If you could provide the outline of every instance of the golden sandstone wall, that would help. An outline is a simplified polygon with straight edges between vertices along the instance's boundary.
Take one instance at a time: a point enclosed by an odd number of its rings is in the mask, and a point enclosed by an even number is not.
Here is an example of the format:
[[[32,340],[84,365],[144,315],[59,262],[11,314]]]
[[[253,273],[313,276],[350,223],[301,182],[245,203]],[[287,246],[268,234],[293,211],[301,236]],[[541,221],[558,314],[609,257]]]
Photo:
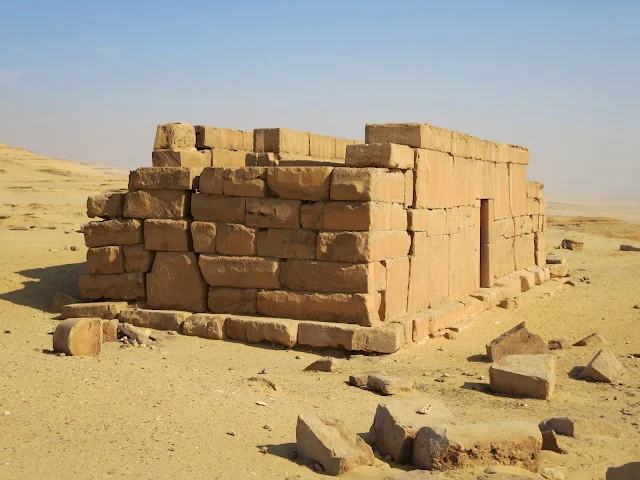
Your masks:
[[[397,336],[413,342],[545,279],[546,202],[542,197],[542,185],[525,179],[530,152],[521,147],[484,140],[424,124],[366,125],[365,143],[284,129],[236,130],[184,124],[159,125],[152,155],[153,166],[131,172],[128,193],[89,198],[88,216],[105,218],[84,227],[89,275],[80,277],[81,295],[87,299],[145,300],[147,308],[262,316],[378,328],[396,325]],[[337,341],[313,346],[342,345]]]

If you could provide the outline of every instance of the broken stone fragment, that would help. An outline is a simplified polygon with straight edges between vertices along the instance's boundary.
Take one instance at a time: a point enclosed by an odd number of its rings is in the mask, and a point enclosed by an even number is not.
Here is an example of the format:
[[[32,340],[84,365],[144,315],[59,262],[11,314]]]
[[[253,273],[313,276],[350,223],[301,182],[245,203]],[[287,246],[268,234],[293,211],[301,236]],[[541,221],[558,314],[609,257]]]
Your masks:
[[[332,372],[336,370],[339,363],[337,359],[330,357],[325,357],[314,362],[305,368],[305,371],[311,371]]]
[[[612,383],[616,381],[624,372],[625,369],[612,352],[602,348],[580,374],[579,379],[590,379],[597,382]]]
[[[573,344],[573,346],[594,346],[607,345],[608,341],[599,333],[593,333],[582,339]]]
[[[451,423],[453,416],[449,409],[439,400],[426,397],[392,400],[378,405],[368,438],[370,443],[375,444],[376,449],[382,456],[390,454],[394,461],[401,464],[410,463],[412,459],[414,440],[420,428],[426,426]],[[424,414],[418,412],[424,410]]]
[[[410,391],[411,387],[399,378],[380,375],[368,375],[367,384],[368,389],[378,392],[384,395],[394,395],[396,394]]]
[[[491,389],[496,392],[519,396],[543,399],[551,398],[555,386],[556,372],[556,357],[547,353],[546,355],[510,355],[503,357],[491,366],[489,372]]]
[[[347,430],[342,424],[335,420],[324,420],[314,416],[300,415],[297,422],[296,437],[299,458],[319,463],[327,474],[335,476],[340,475],[356,467],[366,465],[373,465],[375,459],[372,449],[364,440],[354,433]]]
[[[538,354],[546,354],[550,352],[544,340],[540,336],[529,331],[526,326],[524,321],[510,330],[495,339],[486,346],[488,358],[492,361],[497,361],[504,356],[509,355]]]
[[[369,374],[357,374],[355,375],[350,375],[349,378],[349,385],[357,387],[366,387],[368,383]]]
[[[557,339],[552,339],[548,341],[548,347],[550,350],[569,349],[571,348],[571,344],[569,340],[564,338],[561,338]]]
[[[573,419],[565,417],[555,417],[540,422],[539,429],[543,432],[548,431],[552,431],[560,435],[578,438],[591,435],[598,435],[609,436],[617,438],[620,436],[620,430],[614,426],[598,420],[577,419]]]
[[[53,335],[53,350],[71,356],[98,356],[101,350],[102,338],[103,333],[102,328],[102,323],[100,318],[72,318],[61,321],[57,326]]]

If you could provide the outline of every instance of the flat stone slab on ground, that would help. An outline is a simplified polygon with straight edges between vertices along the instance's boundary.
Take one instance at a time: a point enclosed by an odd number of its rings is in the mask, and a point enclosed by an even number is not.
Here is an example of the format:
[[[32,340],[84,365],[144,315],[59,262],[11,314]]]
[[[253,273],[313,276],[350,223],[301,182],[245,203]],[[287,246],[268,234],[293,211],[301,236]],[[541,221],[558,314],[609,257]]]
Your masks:
[[[61,316],[63,319],[72,318],[91,318],[116,319],[121,311],[129,308],[127,302],[90,302],[86,303],[76,303],[65,305],[61,308]]]
[[[580,438],[585,436],[596,435],[608,436],[618,438],[621,432],[619,428],[599,420],[581,419],[575,419],[564,417],[554,417],[540,422],[539,427],[542,432],[547,431],[553,431],[559,435],[568,436],[576,438]]]
[[[625,370],[623,366],[612,352],[605,349],[601,349],[579,375],[579,379],[590,379],[597,382],[612,383],[616,381],[624,372]]]
[[[149,328],[157,330],[165,330],[178,331],[183,322],[193,314],[189,312],[169,310],[128,309],[121,312],[118,317],[121,322],[128,323],[138,327]]]
[[[192,315],[183,322],[181,328],[181,333],[188,336],[196,336],[202,338],[217,340],[222,340],[226,339],[226,333],[224,327],[227,317],[223,315],[201,313]]]
[[[354,433],[347,430],[342,424],[335,420],[324,420],[314,416],[300,415],[297,422],[296,433],[296,439],[299,457],[303,459],[317,462],[322,466],[327,474],[336,476],[344,473],[356,467],[366,465],[373,465],[375,457],[371,448],[364,440]]]
[[[310,371],[333,372],[338,368],[339,362],[337,359],[330,357],[326,357],[315,361],[305,368],[305,371]]]
[[[102,325],[102,320],[99,318],[72,318],[61,321],[57,326],[53,335],[53,351],[64,353],[70,356],[96,356],[100,355],[103,336]]]
[[[542,355],[508,355],[503,357],[491,366],[489,372],[491,389],[495,392],[505,393],[511,395],[521,396],[542,399],[549,399],[554,391],[556,376],[556,357],[550,354]]]
[[[509,355],[536,354],[548,354],[549,350],[545,341],[540,336],[529,331],[524,321],[510,330],[499,336],[486,346],[488,356],[491,361],[496,361],[504,356]]]

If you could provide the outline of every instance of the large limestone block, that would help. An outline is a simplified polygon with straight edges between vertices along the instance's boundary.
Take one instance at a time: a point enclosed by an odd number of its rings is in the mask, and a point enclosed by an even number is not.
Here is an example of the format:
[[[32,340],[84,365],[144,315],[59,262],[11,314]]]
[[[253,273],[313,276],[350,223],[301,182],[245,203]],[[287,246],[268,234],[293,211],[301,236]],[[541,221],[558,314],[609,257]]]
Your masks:
[[[454,189],[453,200],[454,206],[459,206],[474,205],[477,197],[478,187],[478,181],[475,160],[456,156],[453,161],[454,169]]]
[[[170,123],[168,124],[158,125],[154,145],[154,149],[164,149],[177,150],[194,148],[196,144],[195,128],[191,125],[186,123]]]
[[[74,318],[91,318],[112,319],[116,319],[121,311],[128,308],[127,302],[91,302],[87,303],[79,303],[64,305],[61,309],[61,319]]]
[[[420,468],[427,469],[448,470],[456,468],[467,468],[497,464],[521,467],[535,472],[539,469],[542,443],[542,434],[535,423],[520,421],[480,424],[471,424],[452,426],[427,426],[420,429],[414,442],[413,464]]]
[[[157,330],[163,330],[178,331],[184,321],[192,315],[191,312],[168,310],[149,310],[136,308],[137,309],[122,310],[117,318],[123,323],[128,323],[138,327],[150,328]]]
[[[405,188],[405,195],[404,208],[407,209],[412,207],[415,201],[414,194],[414,174],[413,170],[408,170],[404,172]]]
[[[454,206],[454,194],[455,190],[454,181],[454,164],[452,156],[445,153],[428,150],[419,149],[415,151],[415,198],[414,207],[431,209],[442,208],[450,208]]]
[[[363,263],[357,264],[351,263],[304,260],[292,260],[282,264],[281,280],[283,286],[291,290],[298,290],[316,292],[365,293],[375,290],[380,279],[375,277],[384,277],[384,267],[381,268],[372,263]]]
[[[138,191],[126,193],[124,211],[124,217],[135,218],[181,219],[189,214],[191,194],[181,190],[140,190]]]
[[[491,390],[511,395],[543,399],[549,399],[553,394],[556,376],[556,357],[550,354],[543,355],[506,355],[492,365],[489,371]]]
[[[336,158],[336,138],[317,134],[310,133],[309,136],[310,140],[309,149],[309,155],[311,156],[323,158]]]
[[[476,290],[479,286],[479,275],[480,255],[478,241],[480,239],[475,237],[473,229],[468,228],[450,236],[449,287],[448,294],[450,300],[458,299]]]
[[[217,226],[216,236],[215,240],[217,253],[224,255],[243,256],[252,256],[256,254],[256,230],[240,224],[220,223]]]
[[[380,322],[374,295],[358,293],[351,294],[343,293],[306,293],[278,290],[276,291],[259,291],[257,298],[257,309],[260,314],[273,317],[336,322],[366,326],[372,326]]]
[[[327,474],[337,476],[349,471],[357,467],[367,465],[373,465],[375,457],[371,448],[362,438],[347,429],[343,424],[336,420],[321,419],[314,416],[300,415],[297,422],[296,435],[298,454],[300,458],[319,463]]]
[[[119,323],[117,319],[102,319],[101,321],[102,335],[103,333],[102,343],[113,342],[117,342],[118,338],[117,336]]]
[[[87,215],[89,218],[93,218],[97,217],[107,219],[114,219],[122,216],[124,205],[124,201],[125,195],[122,193],[115,193],[108,195],[97,195],[88,197],[87,202]]]
[[[447,209],[410,209],[407,211],[408,223],[408,230],[415,232],[425,232],[427,236],[434,236],[445,235],[448,233],[447,214]]]
[[[124,268],[125,272],[136,273],[145,273],[150,271],[155,257],[155,252],[145,250],[144,244],[136,244],[132,245],[123,245]]]
[[[580,374],[579,378],[584,379],[589,379],[598,382],[612,383],[617,381],[624,372],[625,370],[623,366],[612,352],[606,349],[601,349],[583,370]]]
[[[290,348],[297,344],[297,336],[298,322],[291,320],[276,318],[247,317],[232,315],[227,318],[225,325],[226,334],[228,338],[244,342],[253,343],[269,342],[283,345]]]
[[[526,165],[513,164],[508,164],[510,196],[510,207],[512,216],[519,216],[526,215],[527,211],[527,190],[526,169]]]
[[[310,140],[308,132],[304,132],[281,128],[264,128],[254,130],[254,148],[256,152],[290,153],[308,156]]]
[[[135,300],[145,298],[145,275],[141,273],[125,273],[123,274],[97,275],[81,275],[79,278],[79,286],[82,298],[94,300],[103,299],[126,300]]]
[[[226,196],[249,197],[267,197],[266,179],[267,169],[264,167],[244,167],[242,168],[226,168],[223,172],[223,192]]]
[[[246,226],[256,228],[278,228],[295,229],[300,228],[300,208],[301,202],[298,200],[292,200],[269,198],[260,199],[251,198],[246,199]]]
[[[206,300],[208,289],[200,271],[195,253],[191,252],[157,252],[151,273],[147,274],[147,306],[152,309],[177,310],[192,312],[202,312],[206,310]]]
[[[220,287],[210,287],[208,297],[208,306],[210,311],[218,313],[237,314],[253,314],[257,312],[257,289],[228,288]]]
[[[544,196],[543,195],[544,184],[534,181],[526,181],[527,191],[527,198],[540,199]]]
[[[514,237],[514,252],[515,266],[516,270],[522,270],[535,264],[535,255],[534,234],[523,235]]]
[[[89,248],[87,251],[87,270],[89,274],[115,274],[124,273],[123,255],[121,247],[113,246],[107,246],[103,247]]]
[[[397,203],[367,202],[329,202],[324,204],[322,219],[322,228],[326,230],[351,231],[384,230],[399,230],[403,231],[407,230],[407,215],[402,205]]]
[[[243,134],[241,130],[211,126],[195,125],[195,146],[199,149],[206,149],[219,148],[231,150],[241,150],[245,149]],[[248,150],[252,150],[251,146]]]
[[[528,330],[524,321],[513,328],[499,336],[486,346],[488,358],[493,362],[497,362],[503,357],[509,355],[525,355],[548,354],[549,350],[546,342],[538,335]]]
[[[152,153],[152,166],[157,168],[166,167],[176,167],[199,168],[210,167],[212,163],[212,156],[210,150],[199,151],[195,149],[180,150],[154,149]]]
[[[91,248],[114,245],[125,245],[143,243],[143,231],[141,222],[139,220],[131,219],[129,220],[109,220],[98,222],[90,222],[83,227],[83,230],[86,246]]]
[[[412,256],[410,259],[410,273],[408,289],[407,309],[408,313],[415,313],[426,310],[429,306],[430,294],[430,274],[431,260],[427,257],[418,257]]]
[[[216,231],[217,233],[216,223],[208,222],[195,221],[191,223],[191,233],[194,251],[200,253],[216,253]]]
[[[198,313],[190,316],[182,323],[181,332],[185,335],[216,340],[222,340],[226,339],[226,335],[224,326],[227,319],[227,315],[219,315],[202,313]]]
[[[243,197],[230,197],[218,195],[211,195],[200,193],[192,195],[191,210],[194,220],[213,222],[217,221],[235,223],[245,223],[245,206],[248,200]]]
[[[407,306],[410,263],[408,257],[400,257],[383,261],[383,263],[386,268],[386,289],[382,292],[383,300],[382,299],[383,309],[384,321],[390,321],[398,318],[407,313]]]
[[[211,167],[213,168],[204,168],[201,173],[198,184],[198,188],[200,192],[212,195],[223,195],[224,183],[224,174],[227,169],[224,168]]]
[[[343,324],[334,324],[322,322],[305,321],[298,324],[298,344],[309,346],[316,348],[339,348],[351,351],[352,349],[354,333],[359,328],[355,325]],[[363,327],[370,331],[374,329],[371,327]]]
[[[396,463],[406,464],[411,462],[413,453],[414,440],[420,428],[424,427],[450,423],[454,419],[451,411],[439,400],[428,397],[421,397],[417,398],[402,399],[387,401],[378,405],[369,434],[369,441],[374,443],[376,449],[382,456],[390,455]]]
[[[525,165],[529,164],[529,150],[525,147],[514,145],[508,145],[509,153],[508,151],[509,158],[509,162],[513,164]]]
[[[295,259],[314,259],[316,255],[317,234],[312,231],[300,229],[286,229],[270,228],[268,229],[259,231],[257,237],[257,254],[262,257],[269,257]]]
[[[101,350],[103,336],[102,327],[102,322],[100,318],[71,318],[59,322],[53,334],[53,350],[71,356],[98,356]]]
[[[335,138],[335,149],[336,155],[335,155],[337,159],[346,159],[346,149],[347,145],[358,144],[365,143],[361,141],[336,137]]]
[[[330,193],[331,200],[356,201],[372,201],[404,203],[404,176],[401,172],[378,168],[356,168],[338,167],[333,170]]]
[[[143,167],[131,172],[129,176],[129,182],[128,187],[130,191],[141,190],[155,190],[159,189],[166,190],[191,190],[197,188],[197,180],[203,169],[199,168],[173,167]]]
[[[392,143],[409,146],[415,148],[420,148],[438,151],[447,153],[451,153],[451,131],[446,129],[426,124],[408,123],[402,123],[400,124],[367,124],[365,127],[365,143],[369,144],[374,143]]]
[[[319,230],[323,227],[323,218],[324,202],[315,202],[313,203],[306,203],[301,205],[300,210],[300,221],[302,229]]]
[[[495,163],[488,161],[475,161],[475,168],[476,174],[474,179],[477,183],[477,190],[478,198],[489,199],[495,198],[496,194],[496,175],[495,171],[496,167]]]
[[[640,480],[640,461],[632,462],[615,467],[609,467],[606,472],[606,480]]]
[[[190,222],[186,220],[177,220],[149,219],[144,222],[144,228],[145,250],[150,251],[173,251],[184,252],[192,250],[192,243],[190,229]]]
[[[267,178],[267,185],[278,197],[288,199],[317,201],[329,199],[330,186],[333,167],[281,167],[272,167],[268,169]]]
[[[250,151],[238,150],[232,150],[217,148],[215,148],[210,150],[212,158],[211,165],[215,167],[241,168],[247,166],[255,166],[257,163],[254,153]]]
[[[366,263],[406,256],[411,246],[411,238],[406,231],[370,231],[366,232],[320,232],[318,238],[316,259],[328,261]]]
[[[243,144],[242,149],[248,151],[255,151],[254,146],[254,134],[253,130],[243,130],[242,133]]]
[[[495,220],[502,219],[512,216],[511,209],[511,202],[510,198],[511,186],[508,163],[499,163],[495,165],[495,191],[494,208]],[[519,202],[515,201],[516,205]]]
[[[387,354],[394,353],[404,346],[405,342],[405,334],[403,325],[396,323],[383,324],[373,327],[357,327],[354,331],[350,350],[374,353]]]
[[[430,237],[422,233],[414,233],[412,249],[412,255],[416,257],[423,257],[428,259],[428,264],[429,268],[427,273],[429,276],[428,282],[429,288],[428,296],[430,306],[435,307],[447,301],[449,293],[450,255],[450,235],[432,236]]]
[[[613,425],[598,420],[590,419],[584,419],[561,417],[553,417],[545,420],[539,423],[539,428],[541,432],[552,431],[559,435],[568,436],[580,439],[590,436],[607,436],[616,438],[620,437],[621,432],[619,428]]]
[[[205,280],[210,286],[219,287],[250,288],[258,288],[275,289],[280,288],[280,264],[276,259],[256,257],[236,257],[203,255],[199,259],[199,265]]]
[[[405,170],[414,168],[414,154],[412,149],[407,146],[388,143],[377,143],[375,144],[364,144],[348,145],[346,148],[346,154],[345,165],[348,167],[371,167],[401,169]]]

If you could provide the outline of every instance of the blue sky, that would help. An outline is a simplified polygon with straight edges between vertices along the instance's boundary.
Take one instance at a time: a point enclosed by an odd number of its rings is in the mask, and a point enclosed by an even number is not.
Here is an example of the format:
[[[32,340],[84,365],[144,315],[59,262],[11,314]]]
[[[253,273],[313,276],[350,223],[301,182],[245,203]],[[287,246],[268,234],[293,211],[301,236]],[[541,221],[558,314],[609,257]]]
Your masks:
[[[353,138],[364,138],[364,123],[418,121],[462,131],[484,138],[529,146],[531,152],[530,178],[544,182],[550,192],[640,193],[640,27],[640,2],[394,1],[165,2],[161,1],[58,2],[30,1],[0,2],[0,141],[33,150],[44,155],[132,168],[148,166],[156,124],[177,121],[247,129],[278,126]]]

